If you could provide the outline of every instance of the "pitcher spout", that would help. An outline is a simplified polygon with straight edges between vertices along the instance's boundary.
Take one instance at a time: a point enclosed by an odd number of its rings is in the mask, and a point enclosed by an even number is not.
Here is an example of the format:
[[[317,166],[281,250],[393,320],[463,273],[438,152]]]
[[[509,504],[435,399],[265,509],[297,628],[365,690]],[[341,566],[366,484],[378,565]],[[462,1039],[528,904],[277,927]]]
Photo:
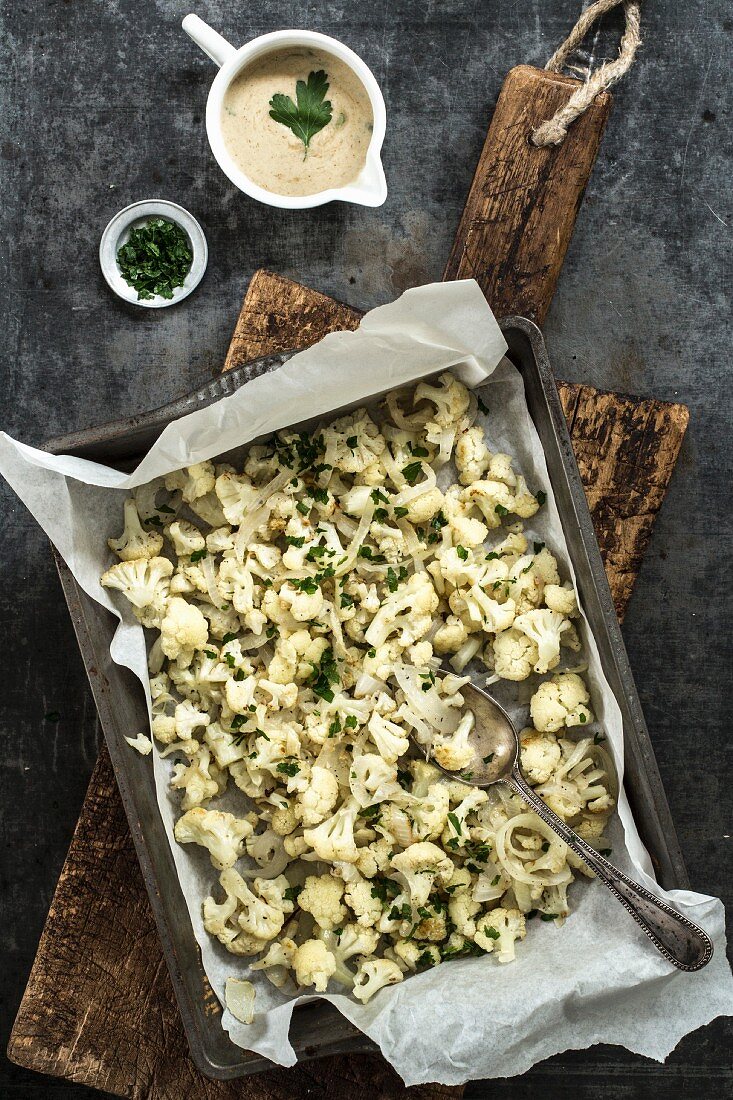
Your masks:
[[[342,196],[345,200],[369,207],[379,207],[386,201],[388,191],[385,174],[379,153],[370,150],[365,165],[356,180],[342,190]]]

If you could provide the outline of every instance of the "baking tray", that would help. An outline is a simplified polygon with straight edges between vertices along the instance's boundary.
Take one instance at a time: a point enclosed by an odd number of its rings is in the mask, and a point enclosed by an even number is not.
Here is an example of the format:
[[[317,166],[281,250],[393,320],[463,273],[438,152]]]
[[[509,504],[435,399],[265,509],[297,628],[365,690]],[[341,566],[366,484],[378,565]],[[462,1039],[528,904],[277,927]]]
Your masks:
[[[147,727],[147,710],[139,682],[130,671],[113,663],[108,649],[118,620],[83,592],[60,555],[54,555],[133,837],[194,1062],[207,1077],[226,1079],[270,1069],[271,1061],[235,1046],[221,1026],[219,1005],[205,975],[159,811],[148,760],[131,751],[123,738]],[[541,440],[573,564],[581,601],[599,650],[604,672],[621,708],[625,738],[625,787],[641,837],[648,849],[661,886],[685,888],[690,884],[638,699],[565,420],[540,330],[530,321],[516,316],[501,322],[510,358],[522,374],[529,411]],[[53,439],[43,449],[55,454],[72,454],[126,470],[133,468],[170,421],[230,394],[250,379],[278,368],[295,352],[262,358],[219,377],[196,392],[146,414]],[[293,1013],[290,1037],[299,1061],[344,1052],[375,1051],[375,1045],[326,1002],[312,1002]]]

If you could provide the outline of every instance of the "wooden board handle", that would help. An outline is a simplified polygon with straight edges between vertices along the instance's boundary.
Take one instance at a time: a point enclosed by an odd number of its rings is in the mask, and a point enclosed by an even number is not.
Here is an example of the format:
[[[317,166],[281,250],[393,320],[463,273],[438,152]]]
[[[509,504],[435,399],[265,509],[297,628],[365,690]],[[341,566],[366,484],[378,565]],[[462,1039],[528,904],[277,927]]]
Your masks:
[[[523,65],[511,70],[504,81],[444,276],[448,280],[473,277],[479,282],[497,318],[519,313],[541,324],[549,308],[588,179],[595,161],[613,99],[608,93],[603,93],[573,125],[561,146],[538,149],[528,141],[532,130],[562,107],[579,81]]]

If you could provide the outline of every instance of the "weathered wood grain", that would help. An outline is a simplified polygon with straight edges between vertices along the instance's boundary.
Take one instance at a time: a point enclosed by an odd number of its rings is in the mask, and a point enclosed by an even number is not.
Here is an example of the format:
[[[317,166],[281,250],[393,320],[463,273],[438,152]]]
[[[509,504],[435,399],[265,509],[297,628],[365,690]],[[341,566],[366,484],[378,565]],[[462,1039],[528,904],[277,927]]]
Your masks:
[[[613,101],[608,93],[600,95],[569,131],[561,146],[537,149],[528,142],[532,130],[566,103],[578,81],[523,65],[512,69],[503,83],[444,277],[448,279],[475,277],[498,318],[519,313],[541,324],[549,308],[586,186],[596,157]]]

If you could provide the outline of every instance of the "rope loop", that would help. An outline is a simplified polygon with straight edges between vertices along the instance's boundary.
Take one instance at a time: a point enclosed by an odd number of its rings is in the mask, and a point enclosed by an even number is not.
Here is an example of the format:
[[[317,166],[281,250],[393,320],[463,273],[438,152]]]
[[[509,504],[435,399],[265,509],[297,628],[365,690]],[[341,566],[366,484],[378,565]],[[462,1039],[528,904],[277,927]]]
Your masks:
[[[566,64],[570,55],[583,40],[588,31],[601,16],[623,3],[625,19],[625,29],[621,40],[618,57],[611,61],[603,63],[595,73],[589,75],[586,81],[573,92],[567,104],[533,131],[530,140],[537,148],[561,144],[567,133],[568,126],[587,109],[599,93],[604,91],[618,81],[630,69],[640,42],[640,0],[596,0],[582,14],[566,39],[555,52],[545,66],[546,71],[559,73]]]

